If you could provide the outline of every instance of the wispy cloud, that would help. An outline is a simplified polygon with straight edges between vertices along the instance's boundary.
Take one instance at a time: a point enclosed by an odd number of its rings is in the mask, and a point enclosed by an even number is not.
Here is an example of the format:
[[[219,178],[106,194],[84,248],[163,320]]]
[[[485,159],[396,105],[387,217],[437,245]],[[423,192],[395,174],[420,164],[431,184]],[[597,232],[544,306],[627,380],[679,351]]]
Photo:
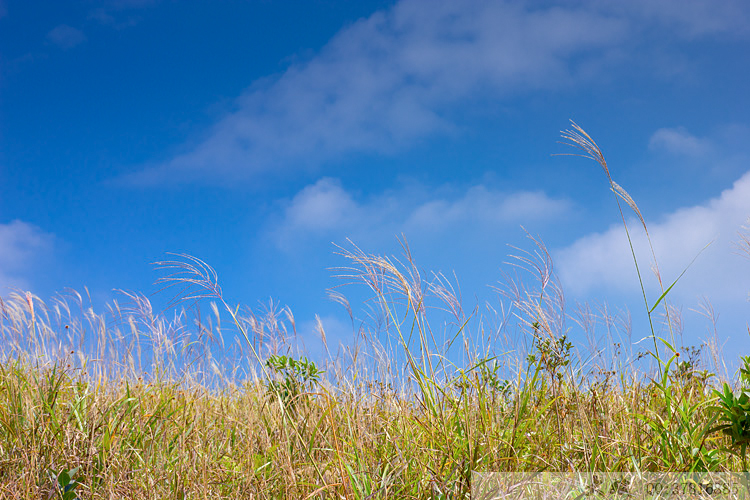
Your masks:
[[[161,0],[108,0],[103,3],[112,8],[119,9],[132,9],[148,7],[157,4]]]
[[[116,25],[117,23],[115,18],[107,9],[103,8],[98,8],[93,10],[89,13],[88,18],[96,21],[103,25]]]
[[[542,192],[523,191],[509,194],[488,189],[483,186],[475,186],[468,189],[464,195],[455,200],[433,199],[425,202],[415,208],[406,221],[406,227],[439,229],[472,223],[480,223],[492,225],[505,225],[509,223],[527,223],[531,221],[548,219],[562,216],[570,207],[568,202],[550,198]]]
[[[631,0],[626,2],[599,2],[599,6],[604,6],[607,10],[634,18],[638,23],[648,23],[653,27],[667,29],[678,36],[685,38],[693,38],[710,35],[727,35],[744,37],[750,35],[750,8],[745,0],[730,0],[723,2],[715,2],[711,0]]]
[[[502,96],[512,92],[571,84],[579,80],[578,69],[626,36],[626,22],[601,14],[566,8],[531,9],[514,2],[469,1],[465,2],[404,0],[386,11],[381,11],[342,30],[310,61],[292,65],[281,75],[256,82],[236,101],[236,109],[218,122],[203,142],[188,152],[138,174],[132,180],[147,182],[220,176],[253,176],[282,168],[309,168],[351,153],[388,153],[409,145],[416,139],[451,130],[450,107],[476,94]]]
[[[631,2],[605,2],[594,0],[538,6],[521,2],[469,0],[462,2],[423,0],[402,0],[391,8],[378,12],[342,30],[311,60],[293,65],[282,74],[257,81],[236,100],[235,107],[208,132],[202,142],[165,162],[155,163],[128,178],[134,183],[152,183],[248,177],[294,169],[309,169],[353,153],[388,153],[410,146],[415,140],[453,130],[450,108],[478,95],[487,98],[502,98],[510,93],[572,85],[610,70],[614,60],[627,60],[637,48],[630,41],[660,37],[661,41],[719,34],[747,35],[749,3],[738,0],[717,3],[706,0],[638,0]]]
[[[35,260],[50,250],[53,244],[53,236],[30,224],[17,220],[5,224],[0,224],[0,291],[7,291],[8,287],[29,288],[29,282],[24,273],[31,271]]]
[[[86,41],[86,36],[82,31],[67,25],[61,24],[50,31],[47,35],[47,39],[53,43],[64,49],[70,49]]]
[[[412,237],[437,237],[471,231],[480,238],[494,230],[543,221],[556,220],[570,212],[571,205],[567,200],[553,199],[540,192],[524,192],[507,193],[479,185],[460,191],[449,188],[430,190],[418,185],[405,186],[361,199],[347,190],[336,179],[324,178],[303,189],[286,204],[280,221],[272,230],[276,243],[282,248],[291,248],[292,244],[309,239],[342,240],[347,237],[357,242],[389,241],[396,235],[404,233]]]
[[[109,26],[119,30],[137,24],[138,18],[127,12],[154,6],[160,2],[160,0],[105,0],[100,6],[94,9],[89,12],[88,18],[96,21],[103,25]]]
[[[691,134],[683,127],[675,128],[662,128],[656,131],[652,136],[649,143],[649,148],[653,150],[664,150],[672,154],[688,156],[703,156],[712,152],[714,146],[710,139],[697,137]]]

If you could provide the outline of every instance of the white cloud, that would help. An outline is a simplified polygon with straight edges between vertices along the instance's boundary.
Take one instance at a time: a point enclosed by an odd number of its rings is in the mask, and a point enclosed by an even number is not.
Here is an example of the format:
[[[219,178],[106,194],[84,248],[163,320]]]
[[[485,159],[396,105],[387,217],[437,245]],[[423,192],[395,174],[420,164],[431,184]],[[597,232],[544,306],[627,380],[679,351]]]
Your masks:
[[[343,29],[309,61],[294,64],[281,74],[255,82],[235,101],[235,109],[218,121],[201,142],[164,162],[155,163],[126,178],[133,183],[186,182],[199,179],[230,179],[280,173],[288,169],[310,169],[353,153],[388,154],[411,145],[415,140],[452,131],[451,109],[475,96],[497,100],[512,93],[571,86],[604,73],[611,76],[616,64],[642,58],[653,40],[673,44],[679,39],[727,33],[738,35],[747,33],[750,3],[738,0],[717,3],[710,0],[636,0],[625,2],[584,0],[536,5],[531,2],[472,0],[403,0]],[[652,63],[663,70],[664,62]]]
[[[286,210],[286,218],[287,224],[295,228],[313,232],[351,226],[354,220],[361,218],[360,208],[348,192],[343,189],[338,181],[330,178],[325,178],[312,185],[308,186],[296,195]]]
[[[50,31],[47,35],[47,39],[64,49],[69,49],[74,47],[85,41],[86,37],[82,31],[67,25],[61,24]]]
[[[666,289],[708,242],[715,241],[698,258],[670,295],[691,300],[704,294],[713,300],[743,301],[750,287],[750,264],[735,252],[734,243],[737,239],[737,233],[750,215],[750,171],[719,196],[703,204],[674,211],[658,222],[647,223]],[[605,232],[588,235],[556,253],[555,258],[560,277],[567,289],[580,294],[603,288],[634,292],[640,290],[629,245],[622,225],[615,225]],[[637,221],[631,221],[629,226],[642,274],[651,291],[656,291],[655,279],[649,269],[652,261],[645,234]]]
[[[53,237],[34,226],[18,220],[5,224],[0,224],[0,291],[9,287],[28,288],[29,284],[23,273],[32,268],[37,258],[52,247]]]
[[[699,138],[691,134],[682,126],[677,128],[662,128],[656,131],[652,136],[649,143],[649,148],[653,150],[662,149],[672,154],[698,157],[703,156],[711,152],[714,147],[711,140],[704,138]]]
[[[254,83],[236,102],[236,110],[219,121],[203,142],[190,151],[131,178],[146,183],[166,180],[216,176],[251,176],[281,168],[308,168],[353,152],[390,153],[432,133],[451,131],[453,124],[445,117],[451,106],[476,94],[500,96],[512,91],[557,87],[577,81],[575,64],[584,64],[623,38],[626,30],[625,22],[600,14],[565,8],[527,9],[515,2],[402,0],[390,9],[376,13],[342,30],[310,61],[293,65],[281,75]]]
[[[564,200],[553,199],[540,192],[526,192],[506,193],[480,185],[471,187],[461,192],[448,187],[432,191],[418,185],[404,186],[359,200],[335,179],[325,178],[304,188],[285,205],[280,223],[274,226],[274,238],[280,247],[289,248],[290,244],[303,238],[349,238],[360,243],[379,239],[387,241],[402,233],[415,237],[451,234],[466,230],[483,234],[492,229],[503,228],[564,217],[570,210],[570,203]]]

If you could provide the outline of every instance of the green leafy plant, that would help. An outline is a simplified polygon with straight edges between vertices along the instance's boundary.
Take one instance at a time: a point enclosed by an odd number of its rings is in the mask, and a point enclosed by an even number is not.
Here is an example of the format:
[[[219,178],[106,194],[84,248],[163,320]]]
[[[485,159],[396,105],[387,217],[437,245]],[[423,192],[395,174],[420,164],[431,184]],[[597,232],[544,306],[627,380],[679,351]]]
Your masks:
[[[721,392],[714,390],[715,394],[718,398],[719,406],[714,408],[719,414],[720,425],[714,429],[732,438],[732,451],[741,457],[744,472],[748,471],[746,458],[747,448],[750,443],[750,395],[747,391],[750,387],[750,356],[742,356],[743,365],[740,369],[741,388],[739,395],[735,395],[730,386],[725,382]]]
[[[569,342],[566,335],[562,335],[559,339],[537,338],[536,345],[537,353],[528,355],[527,362],[531,365],[538,365],[541,370],[547,373],[553,381],[562,379],[563,374],[559,370],[569,365],[570,361],[570,354],[573,344]],[[531,325],[535,330],[539,328],[538,323],[536,322]]]
[[[50,469],[48,472],[52,481],[56,483],[57,487],[57,494],[59,499],[64,500],[75,500],[79,498],[75,490],[80,483],[74,478],[77,474],[79,470],[79,466],[71,470],[65,469],[61,469],[59,473]]]
[[[512,389],[510,381],[502,378],[499,373],[501,366],[497,361],[496,357],[489,358],[485,357],[477,362],[473,367],[466,371],[459,369],[459,376],[452,382],[457,389],[464,391],[474,388],[480,390],[487,390],[491,392],[492,396],[500,396],[504,398],[509,397]]]
[[[268,383],[268,391],[273,397],[279,400],[285,411],[296,414],[303,394],[319,382],[320,376],[323,372],[317,368],[314,362],[310,361],[305,357],[298,359],[281,355],[272,355],[266,362],[266,366],[279,378]]]

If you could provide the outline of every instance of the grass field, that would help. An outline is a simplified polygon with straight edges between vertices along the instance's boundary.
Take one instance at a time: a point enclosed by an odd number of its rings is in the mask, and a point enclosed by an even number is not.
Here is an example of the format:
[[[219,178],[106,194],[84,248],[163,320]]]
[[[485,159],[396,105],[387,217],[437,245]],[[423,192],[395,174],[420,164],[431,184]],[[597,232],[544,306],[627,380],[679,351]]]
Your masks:
[[[46,303],[31,294],[13,293],[0,303],[0,498],[163,499],[239,498],[339,499],[469,498],[471,471],[746,471],[745,447],[750,441],[750,358],[742,358],[739,382],[715,375],[723,361],[715,343],[686,347],[654,335],[655,324],[675,325],[679,320],[666,294],[644,302],[651,329],[649,343],[636,352],[612,335],[593,348],[573,344],[564,325],[572,318],[585,333],[596,320],[608,331],[627,332],[627,326],[604,310],[582,308],[569,312],[543,243],[532,240],[533,249],[515,256],[520,270],[533,280],[510,280],[500,291],[508,311],[464,312],[450,282],[443,277],[426,278],[407,254],[403,261],[365,253],[354,246],[341,250],[350,264],[338,274],[371,288],[373,314],[346,349],[326,345],[327,356],[315,363],[293,348],[294,320],[290,311],[271,308],[262,315],[228,304],[210,266],[184,254],[159,265],[176,301],[166,314],[155,313],[148,299],[132,293],[100,314],[89,309],[87,299],[73,292]],[[647,228],[634,201],[611,178],[602,154],[583,130],[575,127],[564,136],[605,169],[622,215],[622,200]],[[508,327],[510,317],[518,319],[517,329]],[[349,308],[343,295],[333,296]]]

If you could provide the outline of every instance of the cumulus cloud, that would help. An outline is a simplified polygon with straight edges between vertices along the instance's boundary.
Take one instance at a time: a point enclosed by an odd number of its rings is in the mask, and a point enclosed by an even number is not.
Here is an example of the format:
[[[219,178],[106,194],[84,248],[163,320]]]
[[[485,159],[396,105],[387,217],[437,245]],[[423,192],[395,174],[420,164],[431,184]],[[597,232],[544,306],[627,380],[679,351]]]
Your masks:
[[[343,227],[349,227],[357,220],[361,219],[363,215],[360,207],[353,199],[349,193],[345,191],[336,179],[324,178],[313,185],[307,186],[293,198],[285,213],[286,224],[296,229],[312,232],[318,232]]]
[[[689,300],[704,295],[714,300],[744,300],[750,285],[750,264],[736,253],[735,242],[739,231],[750,215],[750,171],[717,197],[702,204],[677,210],[656,221],[647,224],[666,288],[701,251],[707,244],[712,243],[698,258],[675,288],[673,294]],[[580,294],[603,288],[636,292],[639,286],[629,245],[623,227],[617,224],[604,232],[587,235],[555,254],[557,267],[564,285],[570,290]],[[648,267],[652,261],[645,233],[636,220],[630,222],[631,236],[644,278],[652,291],[656,290],[656,282]]]
[[[652,136],[649,143],[649,148],[653,150],[664,150],[672,154],[690,156],[703,156],[711,152],[713,148],[713,144],[711,140],[704,138],[699,138],[691,134],[682,126],[677,128],[662,128],[656,131]]]
[[[32,225],[18,220],[5,224],[0,224],[0,290],[10,287],[28,288],[29,284],[23,273],[31,269],[36,259],[51,248],[53,239],[51,235]]]
[[[360,199],[345,189],[337,179],[324,178],[298,192],[285,206],[280,223],[275,226],[273,232],[275,241],[283,248],[302,238],[350,238],[358,242],[367,241],[380,237],[386,241],[403,232],[411,236],[432,236],[469,230],[485,235],[488,230],[557,219],[564,216],[571,208],[569,201],[551,198],[541,192],[526,191],[507,193],[480,185],[470,187],[462,192],[448,188],[435,192],[420,186],[405,186]]]
[[[61,24],[50,31],[47,35],[47,39],[64,49],[70,49],[82,43],[86,40],[86,37],[82,31],[67,25]]]

